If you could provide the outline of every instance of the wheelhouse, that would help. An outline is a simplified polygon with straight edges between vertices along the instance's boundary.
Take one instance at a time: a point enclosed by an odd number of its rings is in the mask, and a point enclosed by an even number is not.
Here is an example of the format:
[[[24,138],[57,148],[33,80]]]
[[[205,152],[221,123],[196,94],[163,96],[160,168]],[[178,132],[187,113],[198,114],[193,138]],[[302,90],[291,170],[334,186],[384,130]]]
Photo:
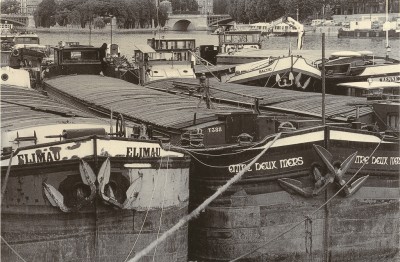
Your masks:
[[[241,49],[250,48],[261,49],[261,40],[260,38],[261,34],[261,30],[249,30],[247,31],[229,31],[219,35],[219,45],[222,53],[227,53],[240,50]]]
[[[100,48],[87,45],[78,45],[80,44],[75,42],[73,43],[66,43],[66,45],[62,45],[53,47],[54,51],[54,65],[50,66],[48,72],[50,76],[61,74],[99,74],[101,70],[100,53]]]
[[[176,39],[175,38],[167,39],[163,38],[159,39],[152,38],[147,40],[147,44],[156,52],[149,53],[149,61],[154,60],[163,61],[192,61],[192,57],[191,52],[195,50],[196,46],[195,39],[186,39],[182,38]]]

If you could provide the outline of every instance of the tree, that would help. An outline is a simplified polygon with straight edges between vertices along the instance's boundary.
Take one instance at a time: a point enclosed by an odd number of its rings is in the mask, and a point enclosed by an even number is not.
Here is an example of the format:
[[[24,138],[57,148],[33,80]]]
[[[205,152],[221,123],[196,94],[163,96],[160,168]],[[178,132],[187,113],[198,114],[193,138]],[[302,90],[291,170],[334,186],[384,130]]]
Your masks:
[[[245,10],[246,20],[252,23],[256,21],[258,21],[257,12],[257,7],[258,9],[257,2],[258,1],[252,0],[245,0],[244,2],[245,6]]]
[[[162,1],[159,6],[158,17],[158,22],[161,27],[165,26],[166,22],[166,21],[168,18],[168,13],[171,9],[171,3],[168,1]],[[158,24],[157,25],[158,27]]]
[[[14,14],[19,13],[20,9],[20,3],[16,0],[5,0],[5,1],[1,3],[1,13],[4,14]]]
[[[228,14],[229,10],[229,0],[214,0],[213,3],[213,10],[214,14]]]
[[[95,18],[93,24],[95,29],[97,28],[101,29],[105,27],[105,24],[102,18],[98,17],[99,18]]]
[[[54,26],[56,23],[56,17],[57,6],[54,0],[43,0],[38,6],[36,11],[35,14],[37,17],[39,24],[39,26],[46,27]]]

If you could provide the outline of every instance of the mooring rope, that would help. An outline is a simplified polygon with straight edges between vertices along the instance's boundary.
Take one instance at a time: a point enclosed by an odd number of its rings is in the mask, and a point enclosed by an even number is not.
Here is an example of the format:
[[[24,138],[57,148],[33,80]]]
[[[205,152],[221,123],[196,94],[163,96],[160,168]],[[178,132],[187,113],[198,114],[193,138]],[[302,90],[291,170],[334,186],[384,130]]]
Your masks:
[[[137,237],[132,247],[124,261],[124,262],[128,261],[129,257],[133,251],[133,250],[135,247],[140,236],[147,218],[154,196],[154,193],[160,176],[159,176],[162,165],[162,161],[163,159],[161,156],[160,165],[160,166],[157,172],[157,177],[154,183],[154,185],[151,196],[150,201],[147,208],[145,216]]]
[[[11,151],[9,163],[6,174],[3,184],[2,188],[1,189],[1,197],[0,204],[1,204],[3,199],[6,188],[7,185],[10,172],[13,158],[14,154],[14,153],[15,152]]]
[[[248,256],[249,255],[266,246],[280,237],[284,235],[292,230],[315,215],[318,211],[324,207],[329,203],[351,182],[367,163],[365,160],[362,165],[352,177],[338,190],[335,194],[319,207],[315,210],[309,215],[308,215],[302,220],[298,222],[292,226],[288,229],[279,234],[264,244],[230,261],[231,262],[239,261],[241,259]],[[369,157],[371,158],[382,142],[383,138],[382,137],[380,141],[374,150],[372,152]]]
[[[278,58],[276,64],[275,64],[273,69],[272,72],[274,72],[277,65],[280,59],[281,58]],[[264,86],[265,88],[267,84],[272,76],[272,73],[271,73],[266,82]]]
[[[254,148],[258,146],[262,146],[267,140],[273,137],[274,136],[266,136],[264,139],[257,143],[249,147],[244,148],[232,153],[225,153],[216,155],[199,152],[195,151],[197,150],[192,150],[188,148],[180,147],[175,147],[188,152],[189,152],[193,154],[205,156],[216,157],[232,155],[236,155],[244,152],[249,151]],[[210,149],[214,150],[212,151],[218,150],[222,150],[228,148],[226,147],[214,147]]]
[[[1,237],[2,241],[17,255],[17,257],[21,259],[22,261],[27,262],[23,257],[22,259],[22,256],[13,248],[12,247],[3,237],[2,235]]]
[[[233,177],[224,185],[217,190],[213,195],[208,198],[192,212],[184,217],[176,224],[163,234],[158,240],[154,241],[144,249],[137,253],[135,257],[128,261],[133,262],[137,261],[147,254],[156,246],[170,236],[176,231],[178,230],[188,222],[192,219],[198,216],[202,210],[203,210],[213,201],[219,196],[223,193],[233,184],[240,180],[244,174],[261,156],[265,154],[265,153],[280,137],[281,133],[278,133],[269,145],[253,159],[253,161],[247,165],[244,169],[239,172]]]
[[[169,158],[169,154],[167,157],[166,170],[166,172],[164,184],[163,194],[161,206],[161,212],[159,221],[159,225],[157,235],[157,239],[155,240],[158,240],[161,228],[162,222],[162,220],[164,209],[165,196],[167,184],[168,176],[169,169],[168,171]],[[154,250],[153,257],[152,261],[154,262],[155,257],[158,245],[157,245]],[[167,150],[170,151],[170,148]]]

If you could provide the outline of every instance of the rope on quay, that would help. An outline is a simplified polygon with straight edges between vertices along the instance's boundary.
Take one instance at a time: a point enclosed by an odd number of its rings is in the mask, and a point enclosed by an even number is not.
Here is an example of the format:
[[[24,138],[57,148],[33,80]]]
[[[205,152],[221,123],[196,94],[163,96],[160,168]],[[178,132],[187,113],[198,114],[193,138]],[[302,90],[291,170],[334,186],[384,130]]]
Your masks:
[[[23,257],[22,259],[22,257],[16,250],[12,248],[10,244],[1,236],[1,240],[16,254],[18,258],[20,258],[22,261],[27,262]]]
[[[201,211],[205,209],[210,203],[227,190],[231,185],[240,180],[246,171],[263,155],[264,155],[267,150],[278,140],[282,133],[278,133],[269,145],[248,164],[244,169],[239,172],[233,177],[224,185],[217,190],[214,194],[204,201],[204,202],[188,215],[184,217],[176,224],[163,234],[159,239],[154,241],[149,245],[138,253],[128,262],[135,262],[137,261],[147,254],[160,243],[170,236],[188,222],[199,215]]]
[[[367,163],[368,162],[364,161],[363,165],[359,168],[355,174],[340,188],[335,194],[319,207],[309,215],[306,215],[304,219],[298,222],[294,225],[288,229],[279,234],[264,244],[230,261],[230,262],[234,262],[238,261],[243,258],[244,258],[262,248],[266,246],[280,237],[284,235],[298,226],[304,222],[308,220],[313,216],[321,209],[329,203],[351,182]],[[383,136],[380,141],[376,147],[369,156],[371,158],[382,142],[384,138]]]

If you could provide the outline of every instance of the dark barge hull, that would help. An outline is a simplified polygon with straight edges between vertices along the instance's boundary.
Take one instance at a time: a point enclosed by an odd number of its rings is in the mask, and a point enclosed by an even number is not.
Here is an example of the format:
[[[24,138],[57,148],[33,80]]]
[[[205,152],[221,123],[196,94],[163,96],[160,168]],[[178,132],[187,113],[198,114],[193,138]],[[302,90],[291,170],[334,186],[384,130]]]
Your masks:
[[[162,213],[161,234],[178,222],[181,217],[188,213],[188,177],[189,159],[172,152],[161,151],[161,157],[131,157],[117,152],[122,149],[127,153],[127,147],[142,145],[157,147],[157,142],[143,142],[121,139],[90,137],[62,143],[52,143],[22,148],[16,151],[1,208],[1,220],[2,238],[23,258],[28,261],[124,261],[132,249],[130,258],[156,239]],[[86,199],[91,190],[84,182],[80,170],[80,158],[86,161],[97,176],[106,158],[110,159],[110,185],[118,202],[124,203],[128,195],[127,189],[135,183],[139,183],[135,200],[122,208],[100,198],[97,188],[94,199],[77,209],[82,196]],[[187,261],[187,226],[178,231],[168,240],[158,246],[154,261]],[[44,183],[53,186],[63,195],[65,205],[72,210],[64,211],[52,204],[45,192]],[[32,153],[47,149],[52,150],[60,149],[58,157],[39,160],[31,157]],[[20,261],[16,254],[2,241],[1,252],[2,261]],[[4,181],[9,162],[8,158],[2,158],[2,180]],[[140,261],[153,261],[152,253]],[[86,152],[83,148],[91,148],[92,154],[82,155]],[[162,194],[165,184],[168,188],[164,198]],[[116,148],[103,147],[111,142]],[[39,163],[28,163],[24,160],[30,161]]]
[[[347,129],[331,128],[325,130],[321,128],[284,135],[245,174],[243,178],[215,201],[195,220],[189,224],[189,249],[190,259],[200,261],[229,261],[262,246],[263,247],[239,261],[308,261],[312,258],[316,261],[385,261],[395,261],[395,256],[399,251],[399,145],[398,141],[385,141],[379,144],[380,138],[370,134]],[[348,156],[357,151],[355,161],[345,175],[343,180],[348,181],[362,165],[363,161],[368,161],[354,179],[369,175],[362,187],[351,196],[346,197],[341,194],[335,198],[312,216],[312,228],[305,230],[304,222],[294,229],[267,245],[265,244],[313,212],[335,193],[339,187],[333,183],[318,195],[305,197],[288,188],[284,188],[278,179],[287,178],[296,179],[305,187],[313,188],[315,181],[312,171],[315,166],[320,167],[322,175],[324,165],[312,145],[319,145],[325,145],[333,155],[332,162],[336,164],[344,161]],[[247,150],[238,147],[236,150],[205,151],[195,155],[200,161],[193,159],[191,164],[190,197],[190,209],[194,208],[243,168],[243,164],[233,165],[255,157],[261,150]],[[313,244],[306,246],[313,251],[307,253],[305,241],[307,232]],[[370,159],[364,158],[370,155],[379,143],[378,148]],[[212,168],[203,164],[224,166],[221,168]]]

